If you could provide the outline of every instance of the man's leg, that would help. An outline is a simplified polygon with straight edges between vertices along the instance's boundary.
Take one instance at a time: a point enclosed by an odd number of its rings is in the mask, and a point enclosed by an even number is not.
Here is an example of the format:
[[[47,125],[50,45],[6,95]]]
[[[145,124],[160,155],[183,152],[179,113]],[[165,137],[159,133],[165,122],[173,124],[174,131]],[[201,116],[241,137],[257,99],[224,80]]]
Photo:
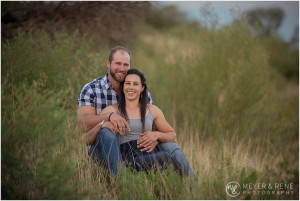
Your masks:
[[[106,165],[107,165],[109,171],[111,176],[115,176],[119,173],[118,166],[121,165],[122,161],[122,157],[120,151],[119,142],[117,134],[112,133],[108,128],[103,128],[97,136],[96,139],[95,143],[90,147],[89,151],[89,155],[95,160]]]
[[[157,145],[159,149],[159,150],[167,152],[171,157],[173,162],[176,169],[179,170],[181,175],[184,176],[192,176],[193,174],[192,170],[188,162],[178,144],[173,142],[167,142],[163,143],[160,143]]]

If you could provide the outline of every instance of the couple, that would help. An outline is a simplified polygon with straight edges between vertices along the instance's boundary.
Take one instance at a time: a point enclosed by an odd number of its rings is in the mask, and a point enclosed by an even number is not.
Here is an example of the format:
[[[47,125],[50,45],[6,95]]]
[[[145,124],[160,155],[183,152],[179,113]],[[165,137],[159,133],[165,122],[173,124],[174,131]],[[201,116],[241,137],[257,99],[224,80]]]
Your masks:
[[[119,172],[118,165],[125,164],[137,171],[146,171],[150,169],[163,169],[172,164],[175,170],[182,176],[191,176],[193,173],[184,155],[179,147],[176,143],[176,135],[173,128],[169,125],[160,109],[152,104],[152,98],[147,89],[146,80],[143,74],[139,71],[135,69],[130,69],[130,52],[124,47],[117,46],[111,50],[106,64],[108,69],[108,74],[85,85],[82,90],[78,99],[79,108],[77,114],[80,125],[87,131],[83,136],[84,141],[89,147],[88,154],[96,161],[103,163],[107,166],[111,176],[116,176]],[[155,130],[151,129],[154,125]]]

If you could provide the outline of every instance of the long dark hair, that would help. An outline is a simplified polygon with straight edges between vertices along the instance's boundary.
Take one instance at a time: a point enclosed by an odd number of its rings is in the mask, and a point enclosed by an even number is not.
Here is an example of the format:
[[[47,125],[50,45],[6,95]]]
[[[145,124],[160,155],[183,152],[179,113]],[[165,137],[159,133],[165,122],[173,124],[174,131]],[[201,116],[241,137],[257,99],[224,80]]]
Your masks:
[[[140,78],[142,86],[144,86],[144,89],[141,94],[140,97],[139,101],[140,105],[140,111],[141,119],[143,130],[144,132],[145,124],[145,120],[146,112],[148,101],[148,91],[146,83],[146,79],[143,73],[140,71],[136,69],[129,69],[126,76],[132,74],[138,75]],[[126,110],[126,101],[124,91],[124,86],[125,78],[123,82],[121,82],[121,88],[120,86],[121,91],[118,108],[121,114],[122,115],[124,116],[126,120],[128,120],[128,116]]]

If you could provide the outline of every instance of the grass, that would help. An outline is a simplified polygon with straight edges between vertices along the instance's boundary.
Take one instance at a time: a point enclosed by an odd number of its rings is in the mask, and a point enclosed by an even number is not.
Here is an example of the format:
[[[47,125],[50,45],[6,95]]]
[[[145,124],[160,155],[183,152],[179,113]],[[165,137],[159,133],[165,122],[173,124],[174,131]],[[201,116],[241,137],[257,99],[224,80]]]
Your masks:
[[[162,109],[167,119],[176,130],[178,142],[189,161],[199,181],[191,191],[188,181],[180,179],[174,172],[168,171],[161,174],[149,173],[136,173],[126,170],[115,180],[108,179],[106,170],[88,160],[85,145],[79,143],[76,114],[77,106],[77,98],[81,89],[85,83],[104,74],[107,69],[103,67],[109,47],[102,47],[98,50],[92,49],[91,41],[74,33],[71,37],[58,32],[54,40],[43,32],[35,32],[28,35],[20,31],[15,39],[7,42],[2,40],[1,110],[2,148],[2,163],[1,194],[3,199],[232,199],[226,193],[225,189],[227,182],[234,181],[241,183],[293,183],[295,189],[293,195],[243,194],[238,199],[298,199],[299,159],[299,136],[298,97],[285,95],[285,79],[271,68],[268,62],[268,54],[261,46],[258,40],[251,38],[242,27],[232,25],[217,32],[195,28],[192,33],[186,32],[182,33],[182,27],[173,28],[167,32],[160,32],[146,26],[132,46],[133,66],[145,72],[154,103]]]

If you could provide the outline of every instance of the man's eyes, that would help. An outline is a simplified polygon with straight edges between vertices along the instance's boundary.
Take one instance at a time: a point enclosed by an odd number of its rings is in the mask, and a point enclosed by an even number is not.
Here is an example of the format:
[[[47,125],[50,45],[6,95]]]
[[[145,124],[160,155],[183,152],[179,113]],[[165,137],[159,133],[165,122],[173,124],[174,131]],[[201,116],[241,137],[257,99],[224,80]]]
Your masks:
[[[122,63],[120,62],[116,62],[115,64],[120,66],[121,65],[122,65]],[[123,64],[124,65],[123,66],[128,67],[130,65],[128,64]]]

